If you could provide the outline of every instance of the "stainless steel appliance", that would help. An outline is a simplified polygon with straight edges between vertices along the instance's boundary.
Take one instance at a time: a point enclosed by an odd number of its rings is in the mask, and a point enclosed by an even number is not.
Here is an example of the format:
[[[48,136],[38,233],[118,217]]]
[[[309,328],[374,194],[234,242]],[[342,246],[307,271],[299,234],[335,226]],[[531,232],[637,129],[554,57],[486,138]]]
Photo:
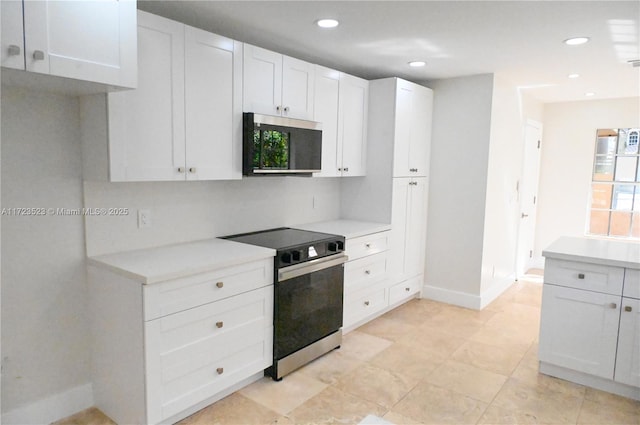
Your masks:
[[[282,175],[300,175],[311,176],[311,173],[321,171],[322,140],[321,123],[310,121],[249,113],[243,113],[243,174],[249,176]]]
[[[269,230],[225,237],[225,239],[276,249],[274,273],[274,332],[273,365],[264,372],[277,380],[310,361],[340,346],[342,338],[344,267],[347,257],[344,252],[345,240],[343,236],[308,231],[289,228],[278,228]]]

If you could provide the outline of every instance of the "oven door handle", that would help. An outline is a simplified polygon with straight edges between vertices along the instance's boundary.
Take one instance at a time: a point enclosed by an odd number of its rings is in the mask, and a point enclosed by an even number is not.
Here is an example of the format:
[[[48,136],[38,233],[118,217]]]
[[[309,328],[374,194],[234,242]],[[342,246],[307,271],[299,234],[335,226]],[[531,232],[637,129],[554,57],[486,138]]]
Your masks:
[[[332,267],[342,264],[348,261],[348,257],[345,253],[341,255],[335,255],[314,260],[303,263],[282,268],[278,270],[278,282],[280,282],[300,276],[323,270]]]

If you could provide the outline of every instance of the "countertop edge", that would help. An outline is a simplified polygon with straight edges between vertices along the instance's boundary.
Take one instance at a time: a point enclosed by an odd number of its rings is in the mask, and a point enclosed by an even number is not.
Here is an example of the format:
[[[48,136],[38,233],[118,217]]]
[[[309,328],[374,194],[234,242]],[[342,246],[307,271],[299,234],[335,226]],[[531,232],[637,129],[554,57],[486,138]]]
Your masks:
[[[300,224],[291,226],[291,227],[306,230],[343,235],[347,239],[351,239],[372,234],[383,232],[391,230],[391,224],[356,220],[352,219],[338,219],[326,221]]]
[[[631,269],[640,269],[640,264],[629,261],[620,260],[604,258],[599,257],[565,253],[549,251],[545,250],[541,252],[543,257],[561,260],[584,262],[586,259],[589,263],[608,266],[623,267]]]

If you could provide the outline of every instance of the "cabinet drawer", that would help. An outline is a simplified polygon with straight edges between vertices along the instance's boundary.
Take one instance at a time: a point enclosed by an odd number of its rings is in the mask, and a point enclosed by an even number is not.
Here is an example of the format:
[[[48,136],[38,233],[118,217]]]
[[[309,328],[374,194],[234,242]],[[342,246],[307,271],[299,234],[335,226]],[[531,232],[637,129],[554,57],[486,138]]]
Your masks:
[[[389,306],[412,297],[417,293],[420,292],[422,280],[422,275],[420,275],[397,284],[391,287],[389,291]]]
[[[636,299],[640,299],[640,270],[636,269],[625,269],[624,285],[623,292],[623,296]]]
[[[347,327],[360,320],[379,311],[383,310],[387,306],[386,289],[382,287],[369,292],[365,291],[355,294],[351,297],[345,297],[344,310],[344,326]]]
[[[272,331],[273,299],[273,285],[148,322],[145,325],[145,334],[147,373],[147,385],[150,405],[161,405],[164,419],[203,399],[211,396],[236,382],[232,378],[244,363],[236,363],[236,358],[242,358],[251,372],[238,380],[257,372],[270,364],[263,365],[270,359],[272,349],[265,347],[265,341],[270,343]],[[197,401],[192,394],[195,390],[204,397]],[[221,374],[216,371],[219,367],[225,368]]]
[[[615,295],[621,295],[622,293],[624,274],[624,268],[586,263],[551,259],[547,258],[545,262],[544,281],[545,283]]]
[[[363,289],[381,280],[386,276],[387,264],[387,256],[386,252],[377,254],[350,261],[345,265],[344,284],[344,292],[347,294]]]
[[[346,252],[350,260],[358,259],[370,255],[382,252],[387,250],[389,241],[388,241],[390,232],[381,232],[346,240]]]
[[[273,259],[266,259],[196,275],[185,278],[147,285],[143,286],[144,296],[144,317],[146,321],[240,294],[254,289],[263,287],[273,283]]]

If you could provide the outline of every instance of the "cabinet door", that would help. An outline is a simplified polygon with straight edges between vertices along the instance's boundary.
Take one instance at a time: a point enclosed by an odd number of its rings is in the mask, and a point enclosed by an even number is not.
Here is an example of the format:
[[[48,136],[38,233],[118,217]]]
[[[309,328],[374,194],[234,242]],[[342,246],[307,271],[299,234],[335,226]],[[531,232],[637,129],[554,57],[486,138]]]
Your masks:
[[[101,1],[24,1],[24,28],[26,69],[29,71],[126,87],[135,87],[137,78],[136,35],[136,2],[132,0],[105,0]]]
[[[338,117],[339,95],[339,79],[340,73],[336,71],[316,65],[315,76],[314,115],[313,120],[322,123],[322,172],[314,174],[314,176],[325,177],[332,177],[339,176],[338,168],[341,168],[342,156],[337,150],[338,140]]]
[[[620,319],[618,342],[617,355],[615,370],[615,380],[633,386],[640,387],[640,300],[627,298],[622,298],[622,309]]]
[[[617,296],[545,284],[543,290],[539,350],[539,357],[541,361],[608,379],[613,379],[618,331],[618,321],[620,317],[620,305],[621,297]]]
[[[432,102],[432,90],[400,79],[397,81],[396,96],[396,121],[394,151],[394,177],[427,176],[430,148]]]
[[[280,111],[282,103],[282,55],[278,53],[247,44],[244,44],[243,85],[243,111],[271,115],[280,115]]]
[[[299,119],[308,120],[313,120],[314,98],[314,65],[310,63],[286,56],[283,56],[282,63],[282,116]]]
[[[389,275],[393,283],[404,280],[405,275],[406,253],[405,247],[409,221],[409,204],[411,183],[411,179],[407,178],[393,178],[392,201],[392,217],[391,222],[392,228],[390,237],[389,254]]]
[[[240,43],[196,28],[185,27],[185,92],[186,168],[188,180],[241,179],[241,94],[240,79],[242,66],[241,61],[242,52]]]
[[[405,261],[404,272],[407,277],[412,277],[424,273],[425,249],[427,214],[427,195],[428,191],[427,182],[427,178],[417,178],[410,181],[409,186],[409,195],[407,213],[406,240],[405,245]]]
[[[184,25],[180,23],[139,11],[138,20],[139,83],[137,90],[109,93],[109,121],[110,177],[111,181],[184,180],[185,153],[184,60]]]
[[[1,66],[4,67],[17,69],[21,70],[25,70],[24,44],[23,31],[23,5],[22,0],[3,0],[0,2],[1,12],[1,37],[0,42],[1,52]]]
[[[356,77],[340,73],[339,100],[338,143],[338,152],[342,152],[342,176],[364,176],[366,172],[366,151],[368,104],[368,81]]]

